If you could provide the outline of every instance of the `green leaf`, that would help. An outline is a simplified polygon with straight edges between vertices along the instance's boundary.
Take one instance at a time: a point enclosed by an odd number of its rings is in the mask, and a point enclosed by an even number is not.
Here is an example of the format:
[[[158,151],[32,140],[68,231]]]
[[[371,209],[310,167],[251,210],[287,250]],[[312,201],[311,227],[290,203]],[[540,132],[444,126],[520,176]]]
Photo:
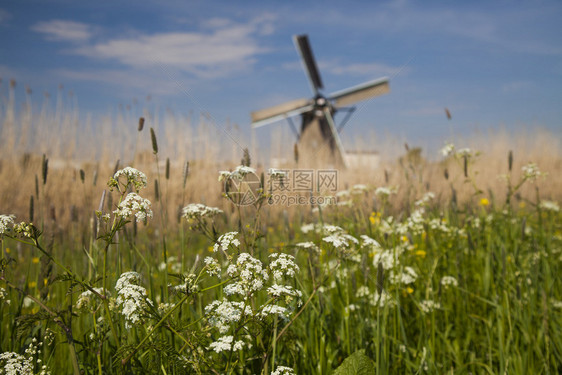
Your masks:
[[[348,375],[352,374],[361,375],[370,375],[375,373],[375,367],[373,362],[365,353],[365,349],[362,349],[355,352],[343,361],[341,365],[334,371],[333,375]]]

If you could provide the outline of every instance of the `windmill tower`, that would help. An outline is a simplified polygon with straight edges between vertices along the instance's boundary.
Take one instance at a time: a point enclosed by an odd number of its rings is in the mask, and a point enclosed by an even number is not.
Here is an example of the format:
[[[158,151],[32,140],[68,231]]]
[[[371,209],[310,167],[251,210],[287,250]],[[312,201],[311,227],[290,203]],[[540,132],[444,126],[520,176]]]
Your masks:
[[[353,104],[389,92],[389,79],[385,77],[368,82],[326,95],[322,93],[323,85],[307,35],[298,35],[293,37],[295,45],[298,51],[314,95],[311,99],[304,98],[295,100],[268,108],[256,111],[251,114],[253,128],[267,125],[282,119],[287,119],[297,138],[299,154],[299,158],[307,164],[318,164],[318,160],[327,161],[331,164],[346,166],[345,152],[342,145],[339,133],[355,109],[348,107]],[[339,111],[344,111],[348,114],[337,128],[333,116]],[[296,129],[290,118],[298,115],[302,118],[300,130]]]

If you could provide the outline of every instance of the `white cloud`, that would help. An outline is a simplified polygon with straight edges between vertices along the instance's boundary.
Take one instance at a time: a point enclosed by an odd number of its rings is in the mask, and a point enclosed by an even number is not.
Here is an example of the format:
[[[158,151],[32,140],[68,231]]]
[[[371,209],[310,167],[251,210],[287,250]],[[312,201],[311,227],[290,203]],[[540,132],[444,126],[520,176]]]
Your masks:
[[[129,68],[140,69],[163,68],[190,73],[196,76],[206,78],[223,76],[235,71],[243,70],[253,65],[258,54],[268,51],[258,44],[257,36],[270,34],[273,30],[274,16],[267,13],[243,23],[239,23],[223,18],[215,18],[206,21],[199,32],[170,32],[114,37],[104,41],[90,42],[95,28],[89,25],[72,21],[53,20],[36,24],[32,29],[43,34],[50,40],[62,40],[80,43],[64,52],[96,59],[117,62]]]
[[[31,29],[44,35],[47,40],[59,41],[82,42],[89,40],[93,34],[93,28],[89,25],[79,22],[64,20],[53,20],[36,23]]]

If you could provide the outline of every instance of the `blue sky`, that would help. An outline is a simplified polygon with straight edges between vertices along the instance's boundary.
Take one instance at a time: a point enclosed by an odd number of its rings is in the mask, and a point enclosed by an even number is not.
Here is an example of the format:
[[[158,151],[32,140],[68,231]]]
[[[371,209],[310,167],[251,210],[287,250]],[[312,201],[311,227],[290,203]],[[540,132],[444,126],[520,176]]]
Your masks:
[[[149,105],[182,113],[207,111],[221,127],[228,121],[249,130],[250,111],[312,95],[292,40],[294,34],[308,33],[319,66],[326,94],[383,76],[390,76],[391,93],[362,103],[344,131],[344,143],[363,134],[389,134],[404,138],[412,144],[426,144],[428,139],[440,142],[454,134],[464,134],[503,126],[514,131],[527,127],[542,126],[562,134],[562,3],[558,1],[453,1],[449,2],[385,1],[381,2],[353,1],[258,1],[136,1],[122,0],[91,2],[58,0],[38,1],[21,0],[0,2],[0,93],[6,96],[8,80],[15,77],[19,96],[23,95],[24,85],[31,87],[35,93],[56,92],[59,84],[74,92],[82,114],[106,115],[117,112],[119,104],[126,105],[137,99],[140,107],[151,96]],[[271,127],[257,129],[259,136],[269,135],[273,128],[288,126],[282,122]],[[449,122],[443,110],[448,107],[453,117]]]

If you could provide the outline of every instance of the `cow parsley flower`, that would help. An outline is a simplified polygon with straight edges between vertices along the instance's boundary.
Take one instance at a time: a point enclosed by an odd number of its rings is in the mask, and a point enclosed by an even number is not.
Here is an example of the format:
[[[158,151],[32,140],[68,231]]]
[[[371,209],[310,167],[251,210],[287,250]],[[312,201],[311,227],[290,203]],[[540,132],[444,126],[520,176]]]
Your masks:
[[[264,318],[269,316],[272,315],[276,315],[285,320],[288,320],[289,312],[289,310],[285,307],[271,304],[265,306],[261,309],[260,316]]]
[[[532,182],[536,180],[539,177],[544,175],[539,169],[537,165],[534,163],[530,163],[522,167],[522,171],[525,179],[526,179]]]
[[[2,238],[4,234],[8,234],[12,229],[14,225],[14,221],[15,217],[14,215],[0,215],[0,239]]]
[[[229,295],[236,294],[243,295],[245,299],[252,293],[262,289],[265,283],[269,278],[268,272],[263,266],[262,262],[247,253],[241,253],[238,257],[236,263],[231,264],[227,269],[227,274],[233,278],[237,277],[235,282],[227,285],[223,290],[225,294]]]
[[[152,302],[147,297],[147,292],[145,288],[139,285],[141,280],[140,274],[131,271],[123,273],[118,280],[115,287],[118,295],[116,302],[121,311],[122,314],[125,318],[126,323],[125,324],[126,328],[129,328],[136,324],[141,322],[144,311]]]
[[[243,349],[244,345],[244,342],[240,340],[233,342],[234,340],[233,336],[223,336],[219,338],[216,342],[210,344],[209,349],[213,350],[217,353],[224,351],[237,351]]]
[[[0,365],[1,373],[9,375],[34,375],[34,367],[32,362],[32,358],[27,358],[22,355],[12,352],[5,352],[0,354]]]
[[[221,301],[214,301],[205,307],[205,313],[210,324],[219,330],[222,335],[229,330],[231,323],[239,322],[243,315],[244,316],[248,316],[252,315],[252,310],[250,306],[246,305],[242,302],[233,302],[226,300]]]
[[[279,366],[275,369],[276,370],[271,372],[271,375],[295,375],[295,373],[293,369],[289,367],[283,366]]]
[[[443,276],[440,282],[441,284],[442,285],[446,287],[449,286],[457,287],[458,286],[458,282],[457,279],[451,276]]]
[[[393,272],[391,270],[389,279],[392,284],[398,284],[407,285],[412,283],[415,282],[418,276],[414,269],[410,267],[405,267],[402,272],[398,273]]]
[[[274,253],[269,256],[272,260],[269,267],[273,275],[273,279],[276,281],[282,280],[283,276],[291,277],[295,277],[295,273],[299,271],[299,267],[295,262],[294,256],[288,254],[280,253]]]
[[[360,237],[362,241],[362,246],[364,247],[368,247],[374,250],[378,250],[382,248],[379,242],[372,238],[366,235],[361,235]]]
[[[220,279],[221,273],[221,268],[217,260],[211,257],[207,257],[203,260],[207,268],[206,272],[211,276],[218,276]]]
[[[147,199],[142,198],[137,194],[132,192],[128,194],[122,202],[118,205],[117,209],[113,211],[114,214],[124,219],[128,219],[134,214],[138,221],[145,221],[149,218],[153,218],[153,213],[151,209],[151,202]]]
[[[381,263],[384,269],[388,270],[393,268],[400,263],[399,262],[398,258],[404,250],[400,247],[397,247],[393,250],[386,250],[375,254],[373,258],[373,265],[378,268],[378,264]]]
[[[93,311],[96,307],[96,302],[102,302],[98,300],[97,301],[97,297],[91,290],[87,290],[80,294],[77,300],[76,305],[76,310],[89,311]],[[103,288],[93,288],[96,292],[103,296],[108,296],[110,295],[109,291],[105,290],[105,292]]]
[[[236,247],[240,246],[240,241],[234,237],[239,233],[237,232],[229,232],[220,236],[217,241],[213,247],[213,251],[216,252],[220,250],[225,251],[227,251],[229,246],[232,245]]]
[[[439,303],[432,300],[424,300],[420,302],[420,308],[423,313],[429,313],[436,309],[438,309],[441,307]]]
[[[187,219],[197,219],[212,218],[224,212],[219,209],[214,207],[210,207],[203,204],[196,203],[192,203],[183,208],[182,212],[184,217]]]
[[[120,184],[123,188],[122,191],[126,191],[127,188],[132,185],[137,192],[146,187],[147,185],[147,179],[146,175],[142,172],[134,168],[130,167],[125,168],[120,170],[115,173],[108,183],[108,187],[117,187],[120,191],[119,186]]]
[[[415,202],[415,206],[419,207],[426,206],[429,202],[435,198],[435,194],[432,192],[426,192],[423,197]]]
[[[455,149],[455,147],[454,145],[450,143],[446,143],[445,145],[440,151],[443,157],[447,157],[452,154]]]
[[[376,290],[370,297],[369,304],[376,307],[390,306],[394,306],[395,302],[389,294],[384,290],[383,290],[380,295]]]
[[[320,251],[320,250],[313,242],[307,241],[309,242],[303,242],[295,244],[295,246],[305,249],[313,251],[319,253]]]
[[[330,243],[335,247],[339,249],[345,249],[349,248],[351,243],[356,244],[358,244],[358,240],[354,237],[348,234],[342,233],[337,233],[323,238],[323,241],[326,242]]]
[[[560,208],[557,202],[546,200],[542,200],[539,205],[540,208],[547,211],[558,212],[559,212]]]

